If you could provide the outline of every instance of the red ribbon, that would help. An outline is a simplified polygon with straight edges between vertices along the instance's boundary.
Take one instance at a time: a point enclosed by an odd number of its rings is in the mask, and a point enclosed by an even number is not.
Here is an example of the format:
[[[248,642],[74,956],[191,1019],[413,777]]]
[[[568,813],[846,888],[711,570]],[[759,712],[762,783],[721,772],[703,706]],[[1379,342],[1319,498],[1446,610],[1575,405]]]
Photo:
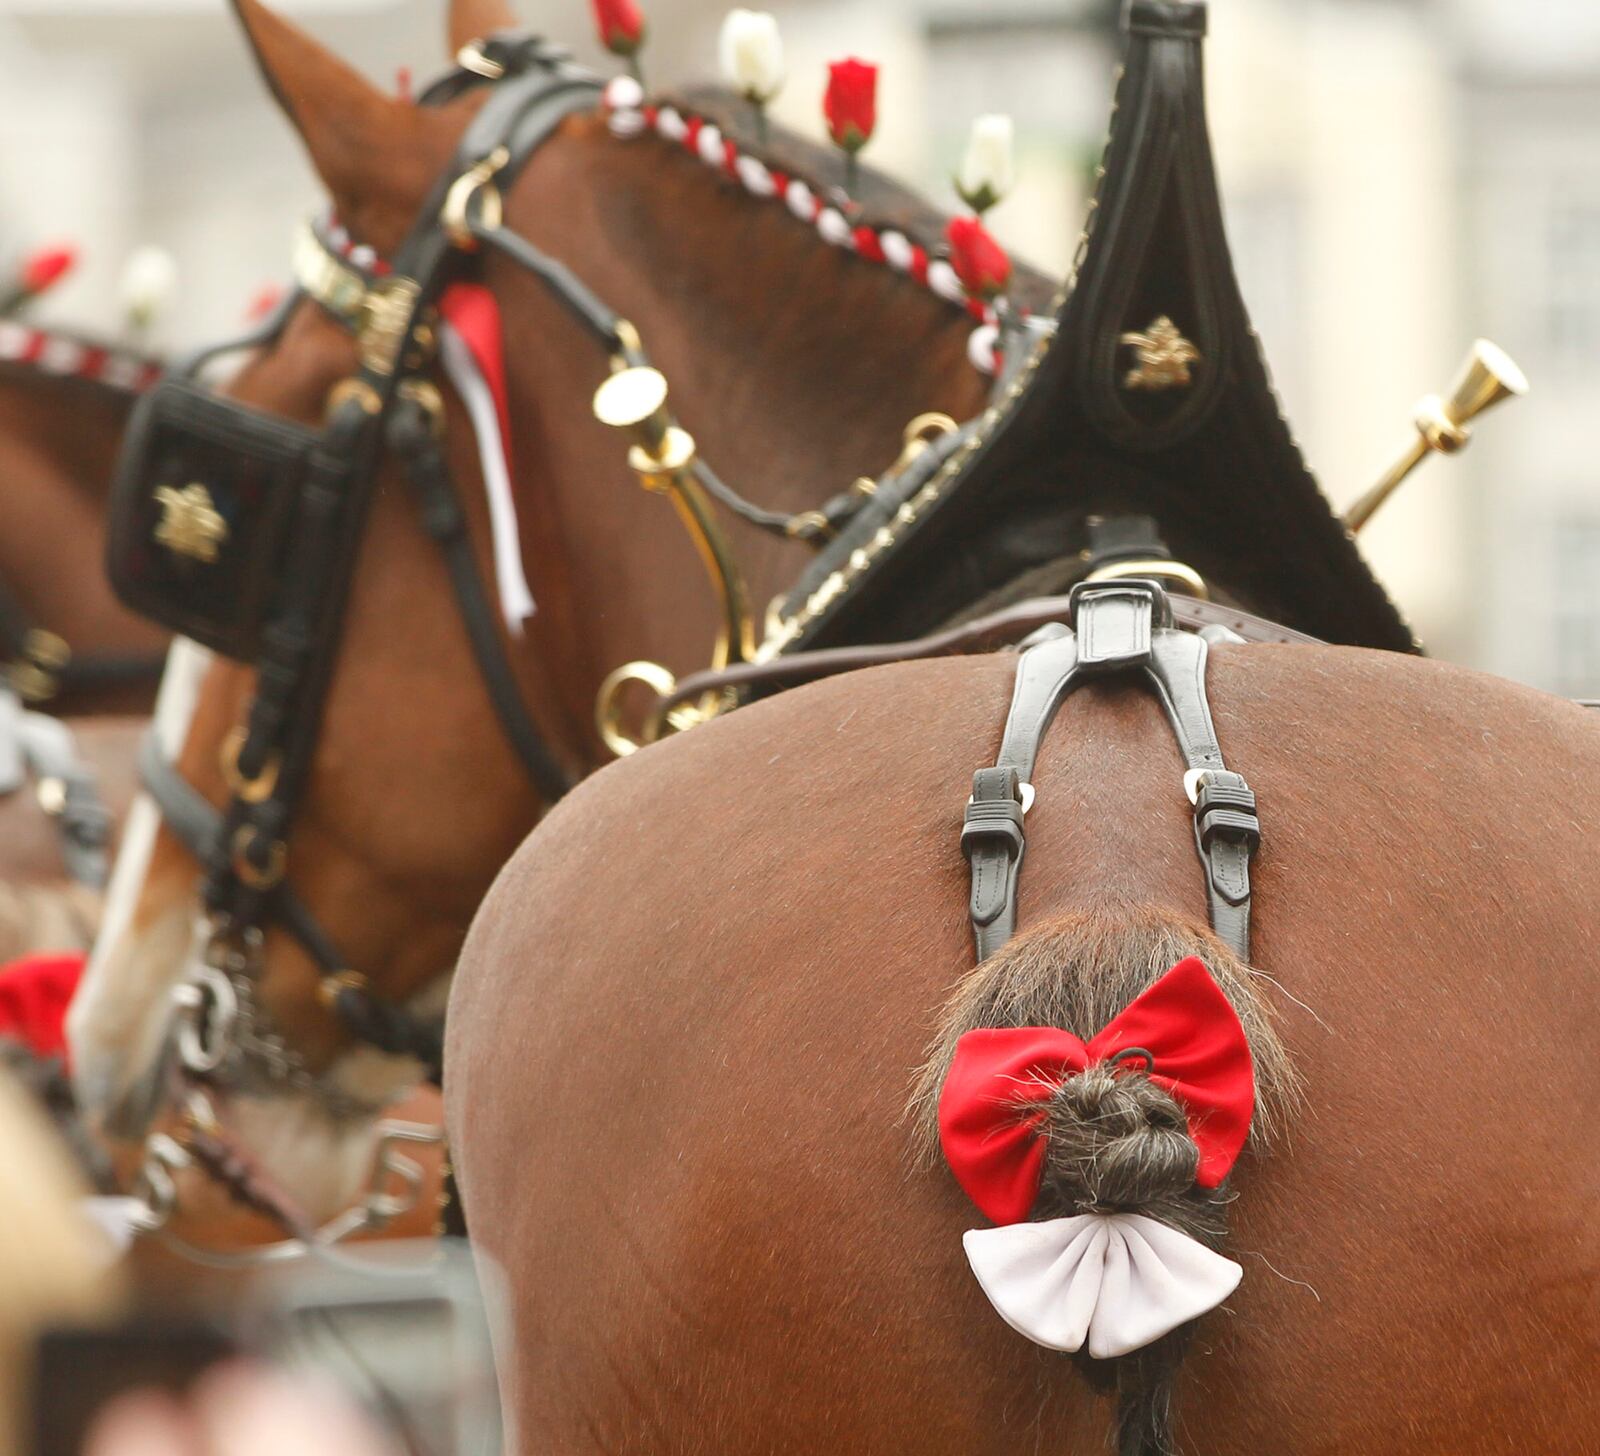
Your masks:
[[[65,1057],[67,1052],[64,1021],[87,959],[81,952],[30,955],[0,966],[0,1035],[20,1041],[39,1058]]]
[[[511,433],[503,343],[502,319],[498,301],[493,293],[483,284],[459,282],[448,287],[441,296],[439,310],[468,346],[494,399],[508,476],[512,474]]]
[[[960,1039],[940,1096],[939,1119],[944,1154],[961,1186],[988,1218],[1001,1225],[1025,1221],[1037,1197],[1047,1148],[1038,1130],[1042,1116],[1018,1108],[1048,1101],[1065,1080],[1125,1049],[1140,1048],[1154,1060],[1150,1079],[1170,1092],[1185,1110],[1190,1134],[1200,1150],[1197,1183],[1210,1189],[1223,1181],[1244,1145],[1254,1107],[1254,1073],[1248,1043],[1237,1015],[1203,962],[1190,956],[1171,969],[1086,1043],[1068,1031],[1047,1026],[967,1031]],[[1129,1070],[1145,1070],[1143,1058],[1129,1058]]]

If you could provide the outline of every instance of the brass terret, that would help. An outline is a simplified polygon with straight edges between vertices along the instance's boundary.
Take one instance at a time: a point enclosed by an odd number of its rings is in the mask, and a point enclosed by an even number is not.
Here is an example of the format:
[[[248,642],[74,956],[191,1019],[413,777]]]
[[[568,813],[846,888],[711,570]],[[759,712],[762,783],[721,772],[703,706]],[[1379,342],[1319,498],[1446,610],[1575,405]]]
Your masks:
[[[1475,340],[1459,373],[1447,396],[1428,395],[1418,403],[1415,420],[1417,435],[1393,467],[1344,514],[1345,526],[1352,532],[1359,532],[1399,486],[1431,452],[1454,454],[1472,439],[1468,423],[1501,400],[1526,393],[1529,385],[1523,372],[1505,352],[1486,339]]]
[[[600,385],[594,397],[594,413],[601,422],[619,430],[632,440],[628,460],[644,488],[668,495],[698,549],[719,600],[722,617],[711,659],[714,670],[751,658],[754,651],[754,632],[745,585],[730,543],[716,520],[710,499],[694,474],[696,447],[693,438],[673,421],[667,405],[667,382],[657,369],[620,360],[613,373]],[[627,684],[638,679],[658,694],[670,689],[672,674],[656,663],[631,663],[609,675],[596,704],[597,726],[606,744],[621,756],[643,745],[621,728],[620,692]],[[643,742],[651,742],[663,726],[680,728],[714,715],[722,705],[714,700],[692,705],[687,713],[675,713],[669,724],[648,724]]]
[[[220,545],[228,539],[229,529],[226,520],[216,511],[211,495],[203,483],[194,482],[180,489],[170,486],[158,487],[153,494],[154,500],[161,506],[163,514],[153,533],[156,542],[172,552],[209,564],[217,561]]]
[[[1160,391],[1187,387],[1192,381],[1191,365],[1201,362],[1202,357],[1197,347],[1181,333],[1170,317],[1161,314],[1143,331],[1123,333],[1119,343],[1135,350],[1136,364],[1124,375],[1123,388],[1133,390]]]

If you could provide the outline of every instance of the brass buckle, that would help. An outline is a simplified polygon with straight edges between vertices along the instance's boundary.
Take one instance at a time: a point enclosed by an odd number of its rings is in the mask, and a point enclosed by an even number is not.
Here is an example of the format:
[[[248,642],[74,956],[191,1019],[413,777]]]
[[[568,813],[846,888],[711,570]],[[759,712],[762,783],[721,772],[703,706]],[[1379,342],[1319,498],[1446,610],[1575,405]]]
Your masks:
[[[421,290],[418,281],[399,275],[392,275],[375,282],[367,292],[356,328],[358,348],[363,365],[374,373],[387,377],[394,373],[410,331],[410,324]]]
[[[470,227],[469,210],[475,196],[479,199],[479,217],[485,228],[499,228],[503,219],[502,197],[491,179],[510,161],[510,150],[502,144],[455,179],[448,191],[440,213],[441,225],[454,246],[465,251],[473,251],[478,245]]]
[[[231,842],[233,868],[243,882],[252,889],[263,891],[272,889],[282,881],[286,863],[286,844],[281,838],[270,841],[265,869],[258,867],[249,854],[262,835],[254,824],[246,823],[238,827]]]
[[[456,63],[460,68],[488,80],[497,81],[505,75],[505,66],[487,55],[484,50],[485,41],[481,38],[470,41],[459,49],[455,57]]]
[[[7,666],[7,673],[11,686],[24,701],[31,704],[46,702],[56,696],[60,689],[60,674],[69,664],[72,654],[69,644],[61,637],[49,631],[35,628],[28,630],[24,637],[19,658]]]
[[[258,804],[265,801],[275,789],[281,765],[281,754],[276,750],[270,754],[261,771],[251,778],[243,775],[239,767],[239,757],[247,737],[246,727],[237,725],[228,732],[219,751],[220,765],[228,788],[236,797],[248,804]]]

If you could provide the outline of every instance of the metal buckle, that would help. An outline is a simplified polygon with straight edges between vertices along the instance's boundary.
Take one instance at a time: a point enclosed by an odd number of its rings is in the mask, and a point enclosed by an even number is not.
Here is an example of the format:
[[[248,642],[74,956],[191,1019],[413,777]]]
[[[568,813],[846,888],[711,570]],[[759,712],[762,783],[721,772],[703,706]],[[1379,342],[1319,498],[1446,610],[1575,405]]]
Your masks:
[[[503,218],[502,197],[491,179],[510,161],[510,151],[503,143],[455,179],[448,191],[440,213],[440,224],[454,246],[465,251],[475,250],[479,244],[471,229],[470,210],[473,199],[477,198],[481,225],[490,230],[500,228]]]
[[[358,349],[363,365],[374,373],[387,377],[394,373],[402,350],[410,334],[410,325],[421,290],[418,281],[401,275],[392,275],[377,281],[367,290],[356,329]]]
[[[1075,584],[1069,592],[1068,608],[1073,627],[1077,630],[1078,616],[1085,598],[1099,600],[1117,597],[1149,601],[1152,613],[1152,625],[1159,627],[1171,627],[1173,623],[1170,601],[1160,582],[1151,577],[1140,576],[1105,580],[1086,580]]]
[[[470,41],[459,49],[455,56],[456,63],[460,68],[488,80],[497,81],[507,73],[503,63],[487,55],[485,50],[486,40],[481,38]]]
[[[173,987],[170,997],[176,1009],[176,1041],[181,1061],[188,1070],[200,1074],[217,1071],[233,1046],[233,1034],[239,1017],[239,999],[230,977],[217,967],[202,964],[194,967],[186,980]]]

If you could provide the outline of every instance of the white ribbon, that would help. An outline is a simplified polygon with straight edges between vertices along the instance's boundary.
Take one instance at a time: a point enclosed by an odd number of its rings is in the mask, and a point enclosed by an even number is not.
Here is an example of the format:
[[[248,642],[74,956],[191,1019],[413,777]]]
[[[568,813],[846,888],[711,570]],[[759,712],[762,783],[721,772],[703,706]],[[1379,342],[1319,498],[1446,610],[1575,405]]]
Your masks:
[[[996,1310],[1018,1332],[1044,1347],[1075,1353],[1087,1343],[1092,1358],[1113,1358],[1141,1348],[1220,1304],[1239,1285],[1243,1268],[1169,1226],[1138,1213],[1089,1214],[968,1231],[962,1239],[973,1272]]]
[[[493,552],[500,605],[507,628],[515,636],[522,636],[524,619],[534,614],[535,604],[524,571],[517,514],[493,392],[482,375],[470,347],[454,328],[442,320],[439,325],[440,356],[446,371],[462,399],[475,430],[490,513]]]

